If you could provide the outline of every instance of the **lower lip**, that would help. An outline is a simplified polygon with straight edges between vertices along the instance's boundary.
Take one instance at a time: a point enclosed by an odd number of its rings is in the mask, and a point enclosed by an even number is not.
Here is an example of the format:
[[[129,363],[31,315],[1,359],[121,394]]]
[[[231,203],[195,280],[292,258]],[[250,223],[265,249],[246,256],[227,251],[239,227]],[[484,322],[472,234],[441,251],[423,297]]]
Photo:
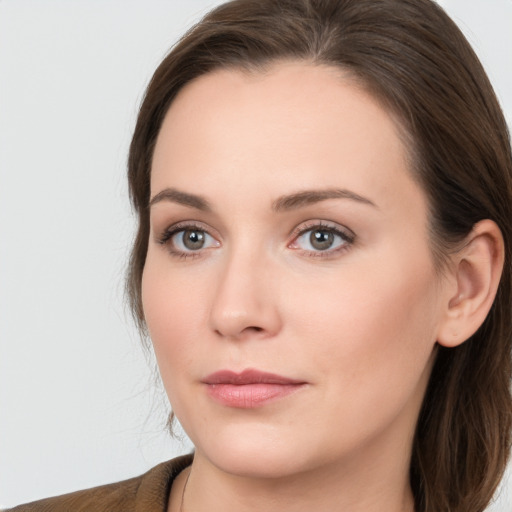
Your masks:
[[[257,408],[285,397],[293,393],[302,388],[306,384],[281,384],[259,383],[240,385],[228,384],[208,384],[207,389],[208,395],[221,404],[229,407],[246,409]]]

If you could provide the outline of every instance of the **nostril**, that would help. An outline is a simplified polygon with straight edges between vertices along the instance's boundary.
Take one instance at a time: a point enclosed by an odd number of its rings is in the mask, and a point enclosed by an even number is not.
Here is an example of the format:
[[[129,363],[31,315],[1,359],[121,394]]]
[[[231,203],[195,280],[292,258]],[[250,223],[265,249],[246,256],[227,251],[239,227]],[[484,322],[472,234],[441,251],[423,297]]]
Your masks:
[[[217,336],[238,340],[251,338],[260,339],[270,337],[277,333],[280,328],[280,318],[277,310],[272,302],[263,305],[258,301],[246,294],[243,299],[247,302],[240,302],[240,297],[220,294],[216,298],[215,302],[211,307],[209,320],[210,326]]]
[[[254,334],[264,332],[265,330],[264,328],[256,326],[249,326],[239,331],[239,334],[232,336],[235,338],[244,337],[245,335],[249,335],[249,337],[252,332]],[[218,335],[222,337],[226,336],[226,333],[222,332],[222,330],[215,329],[215,333]]]

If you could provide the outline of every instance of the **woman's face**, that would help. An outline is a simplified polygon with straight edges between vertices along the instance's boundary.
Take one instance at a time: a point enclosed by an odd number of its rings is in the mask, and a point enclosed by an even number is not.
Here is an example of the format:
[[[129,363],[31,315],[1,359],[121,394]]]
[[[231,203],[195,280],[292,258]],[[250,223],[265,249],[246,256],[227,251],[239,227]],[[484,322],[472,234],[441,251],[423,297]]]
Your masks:
[[[151,233],[142,284],[144,310],[165,387],[176,415],[196,447],[196,456],[226,471],[245,475],[282,476],[332,464],[352,464],[357,461],[399,460],[406,468],[414,427],[429,376],[437,334],[444,316],[445,286],[434,270],[428,239],[427,205],[425,195],[410,175],[405,149],[392,118],[367,94],[336,69],[291,62],[254,74],[225,69],[201,77],[182,90],[167,114],[157,140],[151,174]]]

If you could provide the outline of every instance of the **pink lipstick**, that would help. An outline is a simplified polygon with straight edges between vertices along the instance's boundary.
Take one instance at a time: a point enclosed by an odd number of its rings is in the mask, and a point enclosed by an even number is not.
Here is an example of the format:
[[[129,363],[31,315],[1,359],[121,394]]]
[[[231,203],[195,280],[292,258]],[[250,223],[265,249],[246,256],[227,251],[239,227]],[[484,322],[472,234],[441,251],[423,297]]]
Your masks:
[[[246,409],[260,407],[268,403],[285,397],[305,386],[306,382],[293,379],[253,369],[247,369],[240,373],[224,370],[216,372],[206,377],[202,382],[206,385],[209,396],[221,404],[229,407]]]

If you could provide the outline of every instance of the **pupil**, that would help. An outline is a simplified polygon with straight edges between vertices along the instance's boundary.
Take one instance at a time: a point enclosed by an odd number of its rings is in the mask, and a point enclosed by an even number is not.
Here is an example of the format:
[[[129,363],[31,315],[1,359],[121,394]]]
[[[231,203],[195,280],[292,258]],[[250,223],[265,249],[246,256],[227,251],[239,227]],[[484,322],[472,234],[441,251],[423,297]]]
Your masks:
[[[183,242],[186,248],[191,250],[195,250],[199,249],[203,247],[205,241],[205,237],[203,232],[195,230],[186,230],[184,233]]]
[[[310,238],[310,242],[313,247],[318,250],[324,250],[329,249],[332,245],[334,241],[334,236],[333,232],[316,230],[311,233]]]

